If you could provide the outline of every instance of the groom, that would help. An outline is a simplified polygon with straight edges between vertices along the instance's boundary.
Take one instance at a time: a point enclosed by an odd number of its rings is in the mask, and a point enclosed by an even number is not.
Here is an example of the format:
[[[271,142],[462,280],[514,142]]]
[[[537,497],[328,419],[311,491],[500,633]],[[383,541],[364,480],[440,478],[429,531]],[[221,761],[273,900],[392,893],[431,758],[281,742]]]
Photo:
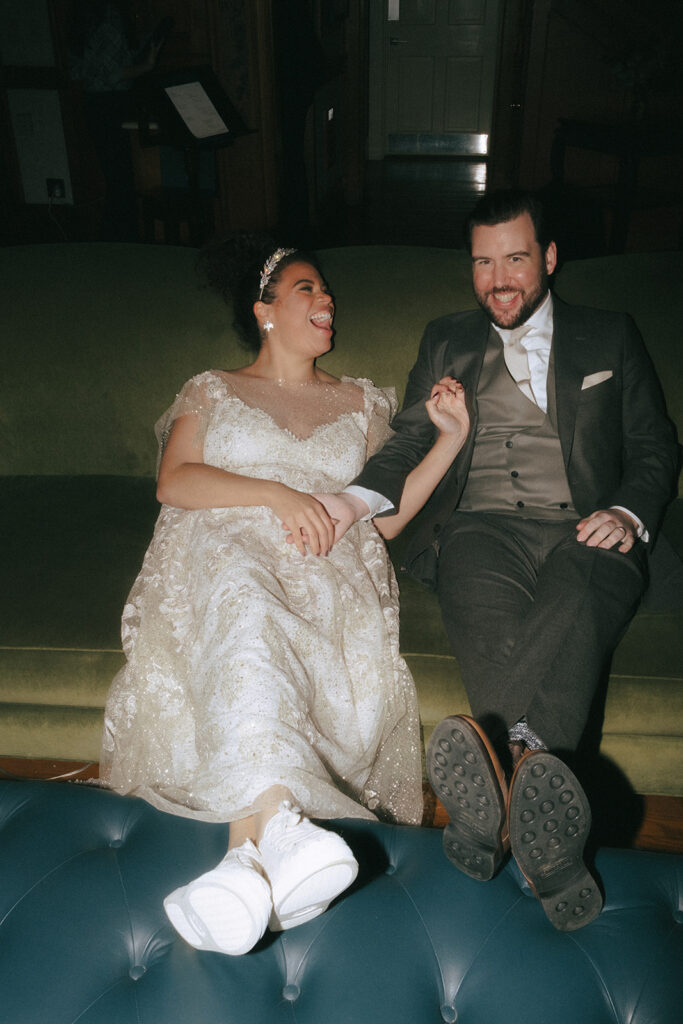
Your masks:
[[[445,626],[460,666],[474,717],[454,716],[437,726],[428,751],[429,778],[451,817],[443,839],[446,852],[458,867],[477,878],[493,877],[511,840],[513,853],[552,922],[561,929],[579,928],[600,912],[601,897],[581,858],[590,822],[590,809],[576,777],[557,755],[571,756],[579,744],[600,674],[638,604],[646,583],[648,554],[675,486],[676,444],[656,376],[634,324],[626,315],[567,305],[549,292],[548,281],[557,263],[556,244],[546,233],[542,207],[532,194],[506,190],[485,196],[470,215],[468,233],[477,310],[443,317],[428,324],[407,387],[403,409],[394,421],[395,436],[371,459],[353,485],[329,504],[340,537],[353,521],[398,507],[405,478],[432,443],[433,433],[424,405],[434,382],[449,374],[465,385],[472,426],[469,439],[422,512],[405,558],[408,571],[437,590]],[[517,768],[508,794],[505,761]]]

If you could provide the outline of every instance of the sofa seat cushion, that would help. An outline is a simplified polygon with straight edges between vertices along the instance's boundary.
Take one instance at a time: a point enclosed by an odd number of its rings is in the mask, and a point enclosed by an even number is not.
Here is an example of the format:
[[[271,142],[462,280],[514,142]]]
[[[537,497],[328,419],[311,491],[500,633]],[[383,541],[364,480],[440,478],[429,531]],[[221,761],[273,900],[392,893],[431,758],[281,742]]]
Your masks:
[[[492,882],[481,884],[455,870],[442,853],[440,831],[347,820],[335,823],[360,861],[360,874],[354,886],[322,917],[284,933],[268,933],[252,953],[237,958],[196,951],[181,940],[165,917],[161,899],[172,890],[215,864],[224,854],[229,829],[163,814],[143,802],[86,786],[0,781],[0,986],[3,1018],[15,1024],[86,1024],[304,1024],[412,1024],[465,1021],[505,1024],[520,1019],[557,1024],[633,1024],[634,1020],[676,1024],[683,1004],[683,857],[601,849],[596,867],[605,892],[605,908],[598,919],[576,933],[557,933],[510,863]]]

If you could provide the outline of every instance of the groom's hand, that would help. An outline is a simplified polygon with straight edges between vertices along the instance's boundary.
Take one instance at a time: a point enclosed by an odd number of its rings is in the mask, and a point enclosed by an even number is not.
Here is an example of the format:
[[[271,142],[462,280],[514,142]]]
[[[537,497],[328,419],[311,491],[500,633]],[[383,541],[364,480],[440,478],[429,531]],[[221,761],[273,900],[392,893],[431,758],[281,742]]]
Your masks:
[[[318,494],[314,496],[323,505],[334,524],[335,532],[334,541],[338,541],[354,523],[367,516],[370,510],[368,505],[358,496],[344,492],[337,494]]]
[[[598,510],[580,521],[577,525],[577,540],[589,547],[598,547],[604,549],[609,549],[616,547],[619,552],[626,553],[632,548],[637,538],[637,527],[633,519],[620,509],[612,508],[604,510]]]
[[[358,521],[368,514],[370,510],[368,505],[359,497],[346,493],[337,494],[317,494],[313,496],[323,505],[334,525],[334,542],[342,538],[352,524]],[[295,543],[294,538],[290,531],[285,539],[289,543]]]

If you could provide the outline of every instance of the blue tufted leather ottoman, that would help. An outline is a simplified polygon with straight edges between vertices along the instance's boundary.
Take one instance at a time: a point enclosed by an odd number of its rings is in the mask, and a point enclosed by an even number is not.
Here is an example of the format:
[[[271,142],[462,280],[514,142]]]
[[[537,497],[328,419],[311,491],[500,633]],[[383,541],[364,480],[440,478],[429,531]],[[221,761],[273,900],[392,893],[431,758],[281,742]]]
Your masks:
[[[159,813],[143,802],[95,788],[49,783],[2,781],[0,785],[0,1023],[5,1024],[350,1024],[443,1024],[678,1024],[683,1018],[683,857],[603,849],[596,860],[606,893],[605,910],[595,922],[576,933],[556,933],[510,865],[491,883],[476,883],[454,869],[442,854],[440,831],[349,821],[337,823],[362,865],[356,885],[321,918],[275,937],[270,932],[253,952],[237,959],[193,950],[178,937],[166,920],[161,899],[174,887],[214,865],[226,850],[227,826],[208,825]]]

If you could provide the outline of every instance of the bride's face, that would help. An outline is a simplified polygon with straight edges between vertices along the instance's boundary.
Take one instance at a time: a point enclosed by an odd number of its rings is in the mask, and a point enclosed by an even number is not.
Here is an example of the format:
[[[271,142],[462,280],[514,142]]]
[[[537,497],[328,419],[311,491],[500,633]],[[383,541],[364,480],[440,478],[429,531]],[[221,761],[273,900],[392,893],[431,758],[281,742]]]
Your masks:
[[[329,350],[333,333],[332,327],[334,311],[334,303],[325,283],[316,269],[306,262],[293,262],[283,270],[276,288],[276,298],[267,307],[269,317],[273,323],[272,340],[314,357]]]

